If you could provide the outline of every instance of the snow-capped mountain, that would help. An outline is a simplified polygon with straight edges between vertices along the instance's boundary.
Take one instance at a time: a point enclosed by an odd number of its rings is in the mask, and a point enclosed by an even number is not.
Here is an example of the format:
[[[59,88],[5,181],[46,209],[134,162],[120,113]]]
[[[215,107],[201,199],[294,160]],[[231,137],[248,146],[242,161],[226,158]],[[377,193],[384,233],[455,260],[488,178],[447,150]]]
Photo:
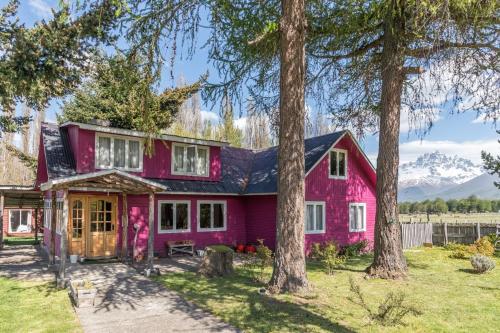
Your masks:
[[[416,161],[401,164],[399,168],[399,200],[404,201],[408,200],[412,201],[430,199],[440,196],[443,197],[467,197],[466,193],[481,193],[482,189],[476,188],[478,183],[488,188],[484,188],[485,193],[490,193],[497,194],[494,190],[493,181],[489,182],[483,181],[493,176],[486,175],[484,170],[481,165],[475,164],[470,160],[456,156],[449,156],[436,151],[419,156]],[[473,179],[482,176],[483,182],[473,181]],[[455,193],[456,186],[460,193]],[[475,184],[474,188],[468,188]],[[458,188],[461,184],[465,185]]]

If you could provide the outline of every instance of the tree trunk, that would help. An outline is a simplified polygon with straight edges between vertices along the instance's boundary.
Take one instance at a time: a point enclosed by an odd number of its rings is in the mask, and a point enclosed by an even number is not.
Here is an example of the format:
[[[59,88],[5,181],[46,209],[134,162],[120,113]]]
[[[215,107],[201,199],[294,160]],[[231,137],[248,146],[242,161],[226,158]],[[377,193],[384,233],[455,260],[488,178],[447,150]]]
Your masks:
[[[123,192],[122,197],[122,244],[121,257],[122,261],[126,261],[128,256],[128,209],[127,194]]]
[[[374,257],[373,264],[366,270],[370,275],[382,278],[388,278],[392,279],[401,278],[406,276],[407,267],[402,248],[401,236],[398,221],[397,190],[398,180],[399,150],[400,117],[401,99],[404,77],[402,48],[398,39],[402,34],[403,27],[402,20],[398,20],[397,8],[393,0],[393,9],[389,9],[384,31],[384,48],[382,58],[382,87],[379,144],[379,151],[377,161],[377,182],[376,186],[377,204],[375,232]]]
[[[282,0],[282,16],[280,24],[280,39],[281,57],[280,80],[280,103],[278,165],[278,194],[276,250],[272,277],[269,286],[270,292],[298,292],[308,287],[305,265],[304,236],[304,167],[304,138],[305,104],[305,37],[306,29],[305,6],[304,0]]]
[[[215,250],[210,247],[207,247],[202,261],[198,269],[198,273],[206,277],[219,277],[231,275],[234,271],[233,266],[233,250],[225,251],[219,251]]]
[[[68,226],[68,212],[69,208],[68,197],[68,190],[67,188],[63,190],[63,206],[61,226],[60,235],[60,256],[59,275],[57,280],[57,284],[58,288],[66,288],[66,265],[68,250],[68,236],[67,232]]]
[[[154,267],[154,193],[150,193],[149,196],[149,201],[148,232],[148,247],[147,268],[151,271],[152,271]]]

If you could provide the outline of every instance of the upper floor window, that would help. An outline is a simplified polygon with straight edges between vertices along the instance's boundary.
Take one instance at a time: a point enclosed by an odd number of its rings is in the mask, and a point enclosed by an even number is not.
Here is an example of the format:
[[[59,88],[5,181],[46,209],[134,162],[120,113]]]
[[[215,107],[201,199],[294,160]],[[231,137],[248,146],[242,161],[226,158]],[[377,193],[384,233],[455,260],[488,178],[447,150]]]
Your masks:
[[[195,145],[190,145],[174,143],[172,146],[173,147],[172,168],[172,174],[177,175],[183,175],[202,176],[207,177],[209,173],[209,148]]]
[[[136,139],[132,139],[121,137],[108,136],[100,134],[96,136],[95,163],[96,168],[105,169],[116,168],[131,171],[142,171],[142,158],[143,154],[141,141]]]
[[[332,178],[345,179],[347,174],[347,151],[340,149],[332,149],[329,154],[330,158],[329,165],[329,177]]]
[[[366,231],[366,203],[350,203],[349,208],[349,232],[359,232]]]
[[[325,207],[324,202],[306,202],[305,205],[306,210],[305,211],[305,234],[318,233],[325,233]]]

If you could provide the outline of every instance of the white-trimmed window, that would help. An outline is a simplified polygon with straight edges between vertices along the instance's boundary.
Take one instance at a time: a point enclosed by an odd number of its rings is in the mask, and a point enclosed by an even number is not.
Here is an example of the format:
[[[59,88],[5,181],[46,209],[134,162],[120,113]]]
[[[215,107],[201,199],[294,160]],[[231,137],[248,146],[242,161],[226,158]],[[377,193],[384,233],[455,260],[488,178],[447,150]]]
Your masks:
[[[14,233],[31,233],[31,209],[9,209],[9,232]]]
[[[190,201],[158,201],[158,233],[168,233],[189,232],[190,230],[191,219],[190,216]]]
[[[349,203],[349,232],[361,232],[366,231],[366,203]]]
[[[198,201],[197,214],[197,222],[198,231],[225,231],[227,227],[227,220],[226,201]]]
[[[208,177],[209,173],[209,147],[203,146],[181,144],[177,143],[172,143],[172,174],[177,175],[182,175],[199,176]]]
[[[143,145],[142,140],[132,139],[125,137],[112,136],[100,134],[96,134],[95,149],[95,167],[101,169],[109,169],[114,168],[129,171],[142,171],[143,165]]]
[[[347,150],[339,149],[332,149],[329,154],[329,177],[339,179],[346,179],[347,173]]]
[[[324,202],[305,202],[305,234],[325,233],[325,206]]]
[[[52,221],[51,222],[52,216],[52,200],[47,198],[44,202],[44,227],[50,230]],[[63,212],[63,199],[61,198],[57,198],[56,201],[56,233],[60,234],[61,233],[61,229]]]

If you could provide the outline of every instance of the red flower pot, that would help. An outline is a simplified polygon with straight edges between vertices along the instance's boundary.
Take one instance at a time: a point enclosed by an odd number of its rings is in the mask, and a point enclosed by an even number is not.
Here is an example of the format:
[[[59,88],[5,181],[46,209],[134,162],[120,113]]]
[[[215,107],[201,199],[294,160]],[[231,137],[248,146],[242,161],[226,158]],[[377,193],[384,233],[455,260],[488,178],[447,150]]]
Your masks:
[[[241,253],[243,253],[245,250],[245,246],[242,244],[240,244],[236,246],[236,252]]]

